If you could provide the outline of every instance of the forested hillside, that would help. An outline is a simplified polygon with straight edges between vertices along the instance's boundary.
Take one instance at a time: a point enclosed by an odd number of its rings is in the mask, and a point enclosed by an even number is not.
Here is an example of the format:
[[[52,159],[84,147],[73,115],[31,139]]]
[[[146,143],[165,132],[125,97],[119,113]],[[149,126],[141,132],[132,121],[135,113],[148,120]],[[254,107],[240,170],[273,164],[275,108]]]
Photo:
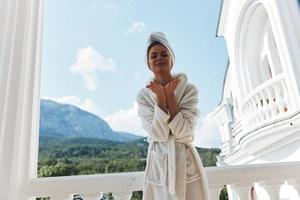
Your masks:
[[[40,139],[39,151],[38,174],[39,177],[61,176],[109,173],[120,172],[143,171],[146,164],[147,150],[148,144],[144,138],[128,142],[117,142],[106,140],[90,138],[70,138],[48,137],[42,136]],[[198,151],[204,165],[205,166],[214,166],[216,162],[216,156],[221,151],[218,149],[197,148]],[[133,192],[132,200],[142,200],[142,192]],[[103,200],[111,200],[113,199],[110,193],[104,195]],[[83,200],[79,197],[77,197],[76,200]],[[41,198],[44,200],[49,198]]]

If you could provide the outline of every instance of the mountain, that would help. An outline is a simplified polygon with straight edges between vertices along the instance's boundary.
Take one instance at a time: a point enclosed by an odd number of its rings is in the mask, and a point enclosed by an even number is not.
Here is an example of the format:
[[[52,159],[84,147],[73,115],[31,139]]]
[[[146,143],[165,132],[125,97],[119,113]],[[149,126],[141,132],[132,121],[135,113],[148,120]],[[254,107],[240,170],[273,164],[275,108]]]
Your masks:
[[[102,139],[121,142],[129,141],[137,139],[142,137],[130,133],[124,132],[113,131],[108,124],[108,123],[96,115],[89,112],[83,110],[73,105],[59,103],[51,100],[47,100],[41,99],[40,116],[40,136],[61,137],[70,137],[93,138]]]

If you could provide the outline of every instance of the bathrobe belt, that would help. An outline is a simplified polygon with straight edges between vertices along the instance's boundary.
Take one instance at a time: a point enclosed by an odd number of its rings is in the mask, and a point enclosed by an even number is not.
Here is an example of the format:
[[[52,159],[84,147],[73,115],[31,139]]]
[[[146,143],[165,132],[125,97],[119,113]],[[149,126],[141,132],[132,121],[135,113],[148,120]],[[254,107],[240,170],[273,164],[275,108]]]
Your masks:
[[[169,136],[168,145],[168,168],[168,188],[169,194],[174,195],[176,194],[176,158],[175,143],[183,143],[191,147],[193,138],[192,136],[188,136],[180,138],[175,138],[174,135],[170,134]],[[150,138],[148,138],[148,140],[151,144],[151,148],[153,144],[153,140]]]
[[[170,134],[169,136],[168,147],[168,167],[168,188],[169,192],[171,195],[175,195],[176,191],[176,159],[175,142],[175,138],[174,136]]]
[[[190,147],[192,147],[193,136],[188,136],[179,138],[175,138],[175,136],[171,134],[169,135],[168,148],[168,182],[169,186],[168,188],[169,192],[171,195],[175,195],[176,193],[176,158],[175,143],[183,143]],[[193,152],[193,149],[192,150]]]

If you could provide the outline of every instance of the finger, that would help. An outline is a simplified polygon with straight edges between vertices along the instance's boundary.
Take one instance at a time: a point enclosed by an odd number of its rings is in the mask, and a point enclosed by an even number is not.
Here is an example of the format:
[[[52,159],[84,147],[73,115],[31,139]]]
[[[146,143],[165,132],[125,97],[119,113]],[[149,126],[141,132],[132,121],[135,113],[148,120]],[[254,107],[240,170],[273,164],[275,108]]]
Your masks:
[[[146,87],[152,90],[153,88],[153,86],[151,85],[147,85]]]
[[[151,85],[155,85],[155,82],[151,81],[150,84]]]
[[[146,86],[148,87],[152,87],[153,83],[152,85],[151,83]]]
[[[166,88],[168,88],[170,84],[171,83],[167,83],[165,87]]]
[[[158,83],[151,81],[150,84],[152,85],[156,85]]]
[[[170,88],[170,91],[174,92],[173,91],[175,90],[175,86],[173,84]]]
[[[164,86],[160,85],[159,86],[160,90],[164,89]]]
[[[175,90],[177,87],[177,83],[175,82],[172,86],[172,91],[176,91]]]
[[[171,89],[172,87],[173,89],[176,84],[175,80],[174,82],[173,80],[170,85]]]
[[[159,87],[164,87],[159,83],[155,83],[156,86]]]
[[[157,89],[161,89],[163,86],[161,84],[157,83],[156,82],[155,86]]]

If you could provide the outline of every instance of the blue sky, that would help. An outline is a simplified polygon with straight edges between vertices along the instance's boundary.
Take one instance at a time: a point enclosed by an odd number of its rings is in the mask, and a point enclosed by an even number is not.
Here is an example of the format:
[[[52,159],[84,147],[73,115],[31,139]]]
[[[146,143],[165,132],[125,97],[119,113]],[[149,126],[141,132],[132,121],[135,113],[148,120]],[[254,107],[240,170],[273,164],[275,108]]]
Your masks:
[[[135,100],[136,94],[140,88],[144,87],[147,80],[154,75],[148,69],[144,61],[146,41],[150,33],[154,31],[161,31],[165,33],[175,53],[176,62],[172,72],[183,72],[187,74],[190,81],[199,88],[199,108],[202,113],[196,131],[195,145],[205,147],[220,147],[220,137],[214,121],[206,116],[217,106],[221,99],[224,75],[227,63],[227,53],[224,39],[215,37],[221,0],[198,1],[192,0],[185,1],[157,0],[146,1],[126,0],[45,0],[44,22],[42,66],[42,78],[41,97],[54,100],[59,102],[73,104],[96,114],[107,121],[114,130],[119,130],[146,135],[136,114],[137,108]]]

